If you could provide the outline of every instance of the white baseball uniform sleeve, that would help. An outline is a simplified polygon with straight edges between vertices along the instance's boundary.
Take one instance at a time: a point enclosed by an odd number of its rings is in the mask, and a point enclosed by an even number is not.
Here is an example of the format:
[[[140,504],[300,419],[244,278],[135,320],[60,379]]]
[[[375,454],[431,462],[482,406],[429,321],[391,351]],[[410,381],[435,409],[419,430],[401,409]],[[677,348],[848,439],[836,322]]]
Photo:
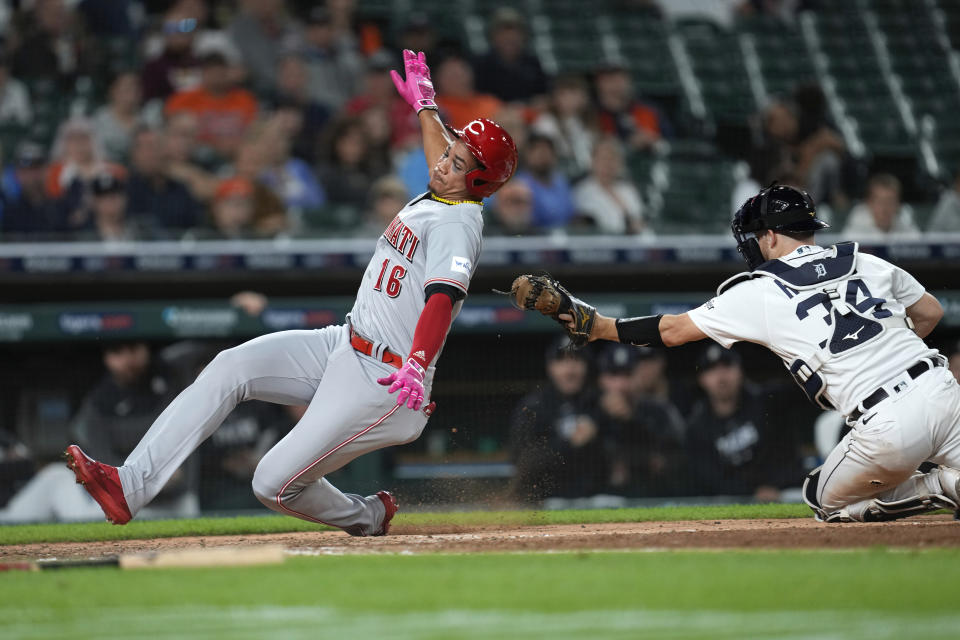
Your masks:
[[[796,289],[773,277],[754,277],[724,290],[711,300],[687,313],[695,325],[708,336],[727,348],[736,342],[747,341],[761,344],[780,356],[788,367],[798,359],[805,361],[822,360],[823,364],[819,372],[825,383],[825,398],[844,414],[849,414],[858,403],[879,387],[920,360],[936,353],[902,323],[901,328],[885,328],[906,317],[906,308],[923,297],[924,287],[907,272],[877,257],[858,253],[855,270],[835,283],[841,299],[858,314],[853,320],[840,318],[840,305],[819,288]],[[779,261],[792,266],[823,260],[830,250],[806,245]],[[859,349],[869,342],[872,348]]]

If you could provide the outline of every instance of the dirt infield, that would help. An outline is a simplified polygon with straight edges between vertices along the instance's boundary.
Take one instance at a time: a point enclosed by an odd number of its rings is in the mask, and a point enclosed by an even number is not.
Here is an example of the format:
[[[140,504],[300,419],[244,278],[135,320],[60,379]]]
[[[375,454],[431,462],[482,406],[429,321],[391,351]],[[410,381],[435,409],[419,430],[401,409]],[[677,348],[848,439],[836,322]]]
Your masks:
[[[313,533],[195,537],[79,543],[41,543],[0,547],[0,562],[46,558],[89,558],[124,553],[210,546],[281,544],[292,554],[428,553],[433,552],[464,553],[482,552],[659,549],[829,549],[860,548],[880,545],[900,548],[960,547],[960,524],[947,515],[933,515],[886,523],[821,524],[811,519],[722,520],[510,527],[416,527],[396,525],[389,536],[376,538],[354,538],[340,532],[320,531]]]

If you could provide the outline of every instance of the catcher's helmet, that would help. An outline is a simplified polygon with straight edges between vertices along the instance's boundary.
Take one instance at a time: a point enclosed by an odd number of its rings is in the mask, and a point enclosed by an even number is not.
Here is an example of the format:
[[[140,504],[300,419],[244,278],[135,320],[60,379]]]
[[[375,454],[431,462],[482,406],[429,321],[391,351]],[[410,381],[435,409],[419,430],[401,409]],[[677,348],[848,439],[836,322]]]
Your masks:
[[[745,202],[735,214],[731,226],[739,251],[752,271],[765,261],[754,233],[768,230],[780,232],[811,232],[830,227],[827,223],[817,218],[814,202],[806,192],[789,186],[773,183]]]
[[[488,197],[513,176],[518,164],[518,155],[515,143],[506,130],[492,120],[481,118],[470,122],[461,130],[450,129],[465,145],[481,166],[466,173],[466,187],[473,197],[482,198]]]

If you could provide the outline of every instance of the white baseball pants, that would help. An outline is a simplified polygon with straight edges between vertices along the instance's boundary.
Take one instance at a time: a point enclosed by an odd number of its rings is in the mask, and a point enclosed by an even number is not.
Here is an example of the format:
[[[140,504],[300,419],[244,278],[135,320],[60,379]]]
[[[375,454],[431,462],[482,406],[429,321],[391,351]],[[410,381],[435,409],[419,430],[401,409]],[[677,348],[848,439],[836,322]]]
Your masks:
[[[830,512],[845,508],[853,519],[860,520],[874,499],[893,502],[919,496],[944,495],[956,500],[956,487],[941,487],[937,470],[927,474],[916,473],[917,468],[926,460],[960,470],[960,388],[946,366],[929,369],[915,380],[904,372],[884,386],[890,396],[863,415],[829,455],[821,469],[817,490],[817,498],[824,511]]]

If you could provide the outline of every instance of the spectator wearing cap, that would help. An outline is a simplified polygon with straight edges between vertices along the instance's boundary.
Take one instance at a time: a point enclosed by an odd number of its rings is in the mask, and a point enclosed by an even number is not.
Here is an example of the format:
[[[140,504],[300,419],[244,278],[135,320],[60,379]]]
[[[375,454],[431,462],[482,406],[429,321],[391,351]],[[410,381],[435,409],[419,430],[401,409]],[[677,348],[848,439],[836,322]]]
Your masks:
[[[592,152],[597,134],[597,122],[586,81],[580,76],[568,75],[557,78],[553,83],[546,107],[537,117],[531,126],[532,130],[540,134],[550,136],[554,141],[558,155],[568,175],[575,176],[582,176],[590,170],[592,163]]]
[[[333,112],[339,111],[343,106],[357,91],[364,74],[364,63],[353,39],[340,36],[329,11],[323,6],[313,8],[309,14],[304,34],[305,44],[304,51],[309,72],[311,90],[313,99],[325,106]]]
[[[437,90],[436,101],[448,124],[457,129],[461,129],[471,121],[477,118],[485,118],[494,119],[503,104],[496,96],[476,90],[474,82],[474,72],[467,60],[459,55],[452,53],[441,61],[432,76]]]
[[[761,389],[744,379],[740,356],[736,352],[711,343],[702,353],[697,362],[697,382],[705,395],[695,403],[688,418],[687,431],[690,476],[694,483],[690,489],[700,495],[752,496],[759,501],[778,500],[780,489],[793,484],[800,473],[800,465],[791,443],[784,433],[774,433],[767,416],[780,414],[767,406],[765,394]]]
[[[476,84],[478,92],[491,94],[505,102],[529,102],[544,98],[547,92],[547,79],[542,69],[538,58],[527,49],[527,28],[523,15],[517,10],[511,7],[501,7],[494,11],[490,22],[489,33],[491,48],[489,52],[477,59],[474,68],[476,76]]]
[[[22,82],[10,75],[10,64],[7,56],[0,52],[0,126],[7,126],[11,125],[28,126],[32,120],[33,115],[30,97],[26,87]]]
[[[123,163],[128,158],[131,136],[134,130],[142,121],[140,114],[142,95],[139,76],[132,72],[125,72],[117,75],[112,81],[109,92],[108,102],[97,110],[92,119],[95,135],[102,142],[106,158],[112,162]]]
[[[368,117],[387,125],[388,129],[389,146],[394,150],[404,150],[420,146],[420,125],[416,115],[397,93],[390,75],[390,70],[401,66],[392,54],[385,50],[380,50],[371,55],[367,60],[367,69],[360,93],[347,102],[344,108],[345,113],[354,116]]]
[[[200,85],[201,77],[200,61],[205,54],[215,52],[223,54],[231,66],[230,72],[236,81],[241,82],[246,76],[240,52],[224,30],[209,28],[209,11],[205,0],[176,0],[165,13],[159,27],[159,32],[147,38],[143,46],[144,55],[147,60],[142,72],[145,101],[157,99],[164,101],[175,92],[193,89]]]
[[[540,228],[554,228],[566,226],[573,218],[575,211],[573,197],[569,181],[565,174],[558,169],[558,161],[553,140],[549,137],[540,134],[532,133],[528,137],[523,156],[524,161],[513,180],[524,182],[530,189],[533,195],[533,224]]]
[[[484,208],[484,213],[488,215],[488,220],[484,226],[484,232],[489,235],[496,235],[519,236],[536,234],[537,230],[533,225],[533,194],[528,184],[522,181],[511,180],[498,190],[495,198],[491,200],[490,206]]]
[[[154,234],[186,229],[196,225],[200,218],[200,207],[185,185],[168,173],[169,160],[161,131],[142,127],[134,134],[131,149],[131,171],[128,183],[129,213],[131,218],[144,228],[151,229]]]
[[[643,232],[646,228],[643,207],[639,192],[634,184],[625,178],[623,151],[621,145],[617,139],[607,135],[595,144],[592,155],[593,159],[590,175],[578,183],[574,190],[573,197],[577,212],[586,218],[597,231],[608,234],[630,234]]]
[[[312,98],[309,80],[309,74],[304,56],[297,52],[291,52],[280,57],[277,70],[277,87],[271,103],[275,114],[279,114],[287,123],[286,128],[293,142],[292,155],[312,164],[317,160],[317,150],[323,128],[329,121],[331,114],[329,109]]]
[[[606,459],[595,419],[596,395],[588,384],[588,350],[570,350],[569,341],[565,337],[551,344],[546,353],[547,379],[541,388],[524,397],[513,412],[510,429],[510,453],[516,468],[513,486],[514,495],[523,502],[536,502],[548,497],[574,498],[594,495],[603,491],[606,472]]]
[[[674,494],[677,490],[675,479],[683,475],[682,462],[683,424],[679,414],[673,406],[641,393],[635,381],[638,371],[650,355],[631,345],[611,344],[602,351],[598,359],[598,384],[600,393],[596,419],[604,436],[610,459],[609,482],[612,491],[625,495],[665,496]]]
[[[202,84],[195,89],[179,92],[170,97],[165,106],[165,114],[169,117],[181,112],[193,113],[198,119],[198,141],[211,147],[223,157],[232,157],[244,134],[256,117],[258,109],[256,100],[249,91],[235,86],[230,75],[226,58],[221,53],[208,53],[202,60]]]
[[[37,143],[26,141],[19,144],[14,155],[13,164],[3,169],[0,197],[0,232],[4,239],[37,237],[65,230],[66,226],[64,211],[49,195],[46,188],[46,155],[43,147]]]
[[[642,346],[635,348],[636,363],[633,368],[630,381],[631,393],[641,398],[662,404],[668,407],[670,412],[674,412],[682,417],[684,412],[680,409],[688,409],[691,401],[689,390],[675,379],[668,375],[666,350]]]
[[[607,60],[595,72],[594,84],[598,106],[598,124],[602,133],[618,137],[630,150],[645,150],[650,148],[661,139],[672,137],[672,127],[664,115],[653,105],[639,100],[635,97],[631,77],[624,63],[619,60]]]
[[[244,0],[240,5],[240,10],[227,28],[227,33],[233,43],[239,50],[253,88],[258,95],[268,95],[275,89],[275,73],[278,56],[283,52],[298,48],[303,42],[303,31],[301,25],[288,14],[283,0]]]
[[[901,182],[894,175],[881,173],[873,176],[868,180],[864,201],[856,205],[851,211],[843,230],[843,235],[851,240],[882,240],[887,237],[910,238],[919,237],[920,231],[913,219],[912,207],[901,202]]]
[[[116,242],[131,241],[143,238],[143,233],[127,215],[128,199],[126,193],[126,186],[123,181],[108,172],[95,177],[91,184],[91,196],[88,231],[80,233],[80,238],[108,242]]]

